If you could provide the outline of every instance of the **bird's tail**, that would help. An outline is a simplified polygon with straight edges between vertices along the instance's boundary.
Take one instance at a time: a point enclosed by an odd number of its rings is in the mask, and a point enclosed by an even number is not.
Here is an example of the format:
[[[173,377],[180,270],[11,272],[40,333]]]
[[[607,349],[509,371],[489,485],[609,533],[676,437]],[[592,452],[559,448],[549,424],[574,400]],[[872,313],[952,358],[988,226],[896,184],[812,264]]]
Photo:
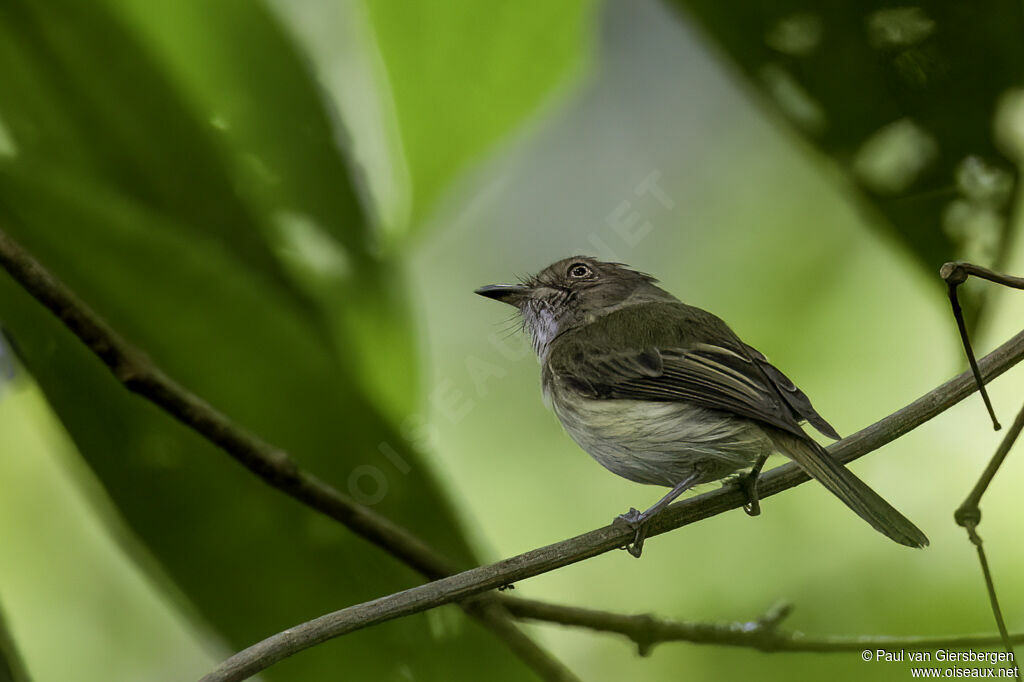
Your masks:
[[[807,473],[822,484],[874,528],[896,542],[906,546],[918,548],[929,545],[929,541],[923,532],[850,471],[830,456],[825,449],[813,441],[803,439],[781,431],[772,433],[772,439],[781,452],[789,456]]]

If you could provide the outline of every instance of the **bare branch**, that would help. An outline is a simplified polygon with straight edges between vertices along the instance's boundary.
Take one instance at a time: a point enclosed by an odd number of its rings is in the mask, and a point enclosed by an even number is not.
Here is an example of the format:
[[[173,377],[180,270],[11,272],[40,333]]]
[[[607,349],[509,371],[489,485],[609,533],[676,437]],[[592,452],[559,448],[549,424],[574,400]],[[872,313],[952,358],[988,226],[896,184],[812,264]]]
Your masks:
[[[451,573],[448,562],[415,536],[298,468],[289,455],[257,438],[164,375],[151,361],[124,340],[0,230],[0,263],[25,289],[50,310],[98,356],[127,388],[156,404],[218,446],[270,484],[311,507],[335,519],[432,579]],[[524,600],[496,599],[489,596],[464,600],[462,606],[480,619],[545,679],[573,679],[569,672],[510,623],[504,611],[519,609],[520,616],[565,623],[582,610],[528,601],[536,606],[532,617],[523,612]],[[890,417],[835,445],[832,453],[847,462],[898,437],[970,394],[961,384],[965,374]],[[467,588],[473,594],[596,555],[621,544],[630,531],[610,526],[573,540],[589,539],[569,557],[552,557],[550,551],[573,541],[550,546],[494,566],[523,563],[492,584]],[[652,536],[737,506],[734,491],[726,489],[704,496],[699,510],[689,502],[674,505],[651,531]],[[377,613],[349,630],[305,628],[317,641],[303,636],[292,642],[292,651],[259,661],[253,673],[296,651],[345,632],[401,615]],[[1024,344],[1019,335],[982,361],[989,380],[1019,361]],[[762,478],[763,498],[807,480],[789,464]],[[438,602],[415,607],[410,613],[461,599],[456,593],[441,596]],[[294,630],[274,637],[289,640]],[[209,677],[213,679],[239,679],[243,677]]]
[[[655,644],[670,642],[687,642],[697,644],[751,648],[764,652],[801,652],[834,653],[881,649],[923,650],[940,648],[965,649],[997,645],[1002,641],[999,634],[937,637],[915,636],[812,636],[781,629],[778,624],[792,611],[788,605],[778,605],[756,620],[747,622],[704,623],[669,620],[645,614],[627,615],[510,597],[504,602],[508,611],[519,618],[582,628],[626,636],[636,644],[641,655],[647,655]],[[1010,635],[1014,642],[1024,642],[1024,633]]]
[[[965,500],[954,514],[955,522],[966,529],[969,539],[975,546],[994,617],[1006,651],[1013,657],[1012,642],[1005,623],[994,582],[981,538],[976,529],[981,520],[980,503],[981,499],[1024,427],[1024,408],[1022,408],[977,482]],[[966,262],[946,262],[940,269],[940,276],[947,282],[948,294],[965,352],[996,431],[1001,428],[980,377],[956,291],[971,275],[1012,288],[1024,289],[1024,279],[1003,274]],[[1018,678],[1019,671],[1014,663]]]
[[[1006,651],[1013,656],[1013,639],[1008,632],[981,537],[976,530],[981,520],[980,501],[992,479],[998,470],[1006,456],[1024,428],[1024,408],[1022,408],[991,459],[982,475],[968,496],[954,514],[955,522],[966,529],[970,542],[975,545],[992,611]]]
[[[0,229],[0,265],[29,293],[52,312],[95,354],[128,389],[153,403],[224,450],[237,461],[271,485],[303,503],[341,522],[355,532],[430,579],[449,574],[454,569],[446,560],[409,532],[299,468],[289,454],[263,441],[169,378],[142,353],[127,342],[73,293]]]
[[[940,269],[940,276],[950,284],[961,284],[971,275],[1012,288],[1024,289],[1024,278],[1011,276],[993,271],[987,268],[963,261],[952,261],[944,264]]]
[[[968,361],[975,378],[979,391],[992,422],[994,430],[999,431],[1001,427],[987,391],[981,379],[958,297],[958,287],[967,280],[969,275],[974,275],[1010,286],[1017,286],[1024,281],[1017,278],[1009,277],[969,263],[957,261],[945,263],[940,269],[940,276],[947,282],[947,292],[951,307]]]
[[[265,442],[171,379],[140,351],[127,342],[69,289],[0,228],[0,265],[31,295],[48,309],[98,357],[127,389],[148,400],[222,449],[238,462],[276,489],[335,520],[429,579],[450,575],[455,569],[451,563],[411,532],[364,506],[300,468],[288,453]],[[544,679],[558,682],[576,679],[565,667],[532,641],[511,622],[501,608],[477,602],[495,601],[489,594],[485,599],[471,600],[462,606],[500,638]]]
[[[203,682],[225,682],[242,680],[285,658],[329,639],[373,625],[433,608],[581,561],[626,545],[633,538],[633,530],[624,524],[613,524],[591,532],[488,565],[328,614],[268,638],[232,656],[203,678]],[[961,401],[977,388],[971,373],[965,371],[897,412],[831,446],[829,452],[845,464],[896,439]],[[747,497],[735,486],[730,486],[673,504],[653,521],[649,537],[743,506]],[[994,379],[1024,358],[1024,332],[1020,332],[979,362],[980,374],[986,382]],[[758,485],[763,499],[810,480],[794,463],[787,463],[763,475]]]

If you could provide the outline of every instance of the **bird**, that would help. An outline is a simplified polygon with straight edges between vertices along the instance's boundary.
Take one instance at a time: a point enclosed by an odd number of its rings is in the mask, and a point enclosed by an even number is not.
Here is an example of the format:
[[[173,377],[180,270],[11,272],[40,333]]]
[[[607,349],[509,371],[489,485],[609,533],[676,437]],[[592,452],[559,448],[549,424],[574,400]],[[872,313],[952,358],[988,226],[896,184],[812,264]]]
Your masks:
[[[735,477],[747,495],[747,514],[760,514],[757,479],[769,454],[786,455],[875,529],[901,545],[918,548],[929,545],[925,534],[837,460],[800,426],[806,422],[826,437],[837,441],[841,436],[815,409],[806,395],[759,351],[743,342],[722,319],[707,311],[686,304],[658,286],[658,279],[624,264],[575,255],[558,261],[516,284],[486,285],[474,293],[516,307],[540,364],[542,395],[572,439],[606,469],[633,482],[669,487],[669,492],[642,513],[634,508],[616,518],[636,531],[627,550],[639,558],[651,519],[693,486]]]

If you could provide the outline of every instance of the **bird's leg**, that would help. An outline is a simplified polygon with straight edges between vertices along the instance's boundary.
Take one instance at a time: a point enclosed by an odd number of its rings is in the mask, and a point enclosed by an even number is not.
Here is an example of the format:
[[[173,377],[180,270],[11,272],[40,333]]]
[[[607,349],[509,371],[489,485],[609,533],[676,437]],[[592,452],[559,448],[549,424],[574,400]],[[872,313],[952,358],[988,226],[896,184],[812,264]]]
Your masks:
[[[639,558],[641,555],[650,520],[684,492],[696,484],[702,474],[696,471],[677,484],[664,496],[648,509],[642,513],[631,507],[628,512],[617,517],[616,521],[622,520],[635,530],[634,540],[626,548],[632,556]]]
[[[765,454],[760,456],[752,468],[749,473],[745,474],[740,477],[738,482],[741,488],[745,492],[748,501],[744,506],[744,511],[751,516],[756,516],[760,514],[759,494],[757,485],[759,476],[769,455]]]

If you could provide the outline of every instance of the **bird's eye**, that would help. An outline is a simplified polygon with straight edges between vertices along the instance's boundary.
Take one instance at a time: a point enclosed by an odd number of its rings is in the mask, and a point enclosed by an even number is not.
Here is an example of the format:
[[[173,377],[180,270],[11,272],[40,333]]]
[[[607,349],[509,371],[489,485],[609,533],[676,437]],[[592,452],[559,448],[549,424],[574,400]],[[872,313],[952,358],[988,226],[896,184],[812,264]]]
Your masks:
[[[593,272],[590,267],[583,263],[574,263],[569,268],[568,273],[570,277],[577,279],[582,279],[587,278],[593,275]]]

